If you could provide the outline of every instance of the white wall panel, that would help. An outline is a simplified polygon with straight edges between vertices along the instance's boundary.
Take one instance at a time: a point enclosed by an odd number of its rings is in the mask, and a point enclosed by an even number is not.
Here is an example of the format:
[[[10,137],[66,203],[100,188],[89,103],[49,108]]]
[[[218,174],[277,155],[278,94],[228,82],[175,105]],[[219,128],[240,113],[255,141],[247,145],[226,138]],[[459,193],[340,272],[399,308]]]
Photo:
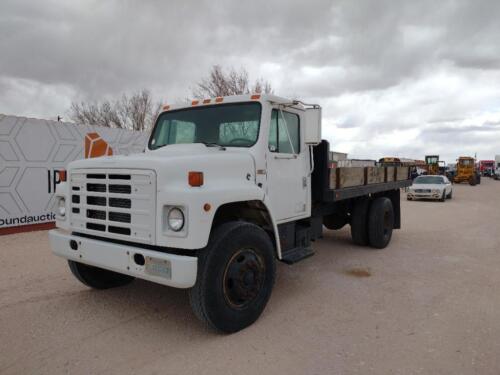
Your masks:
[[[91,126],[13,116],[0,115],[0,229],[25,225],[44,223],[54,221],[54,200],[53,195],[58,176],[57,171],[65,168],[69,162],[84,157],[85,143],[85,137],[90,133],[98,133],[103,140],[111,147],[113,154],[127,154],[141,152],[146,146],[148,134],[119,129],[113,129],[96,126]]]

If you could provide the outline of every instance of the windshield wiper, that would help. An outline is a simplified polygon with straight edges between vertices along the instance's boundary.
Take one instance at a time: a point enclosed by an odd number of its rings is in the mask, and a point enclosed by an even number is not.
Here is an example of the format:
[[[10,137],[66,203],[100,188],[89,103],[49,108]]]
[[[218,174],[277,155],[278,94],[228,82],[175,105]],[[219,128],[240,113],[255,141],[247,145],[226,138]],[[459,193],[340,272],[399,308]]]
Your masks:
[[[223,146],[217,143],[213,142],[198,142],[203,144],[207,147],[217,147],[221,150],[225,150],[227,149]],[[165,144],[159,145],[154,148],[154,150],[156,150],[169,145],[171,144],[167,143]]]
[[[157,150],[158,149],[166,146],[170,144],[167,143],[165,144],[163,144],[155,147],[154,150]]]
[[[205,145],[207,147],[219,147],[220,150],[225,150],[227,149],[223,146],[217,143],[213,142],[199,142]]]

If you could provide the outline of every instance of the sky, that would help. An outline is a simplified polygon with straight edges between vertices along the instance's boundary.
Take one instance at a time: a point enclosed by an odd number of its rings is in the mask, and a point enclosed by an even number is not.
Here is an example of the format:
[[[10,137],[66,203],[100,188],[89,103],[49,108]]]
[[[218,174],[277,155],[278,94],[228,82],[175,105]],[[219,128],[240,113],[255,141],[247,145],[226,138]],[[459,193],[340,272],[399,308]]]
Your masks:
[[[155,97],[170,103],[189,96],[195,84],[208,74],[214,63],[226,68],[246,68],[252,80],[263,78],[272,84],[275,94],[320,104],[323,108],[323,137],[331,142],[331,149],[348,153],[352,158],[374,158],[393,156],[423,159],[425,154],[439,154],[444,161],[453,162],[460,155],[477,155],[478,159],[492,159],[500,150],[500,1],[423,0],[415,1],[249,1],[127,1],[1,0],[0,5],[0,113],[50,119],[61,115],[66,118],[72,101],[112,99],[145,88],[151,90]]]

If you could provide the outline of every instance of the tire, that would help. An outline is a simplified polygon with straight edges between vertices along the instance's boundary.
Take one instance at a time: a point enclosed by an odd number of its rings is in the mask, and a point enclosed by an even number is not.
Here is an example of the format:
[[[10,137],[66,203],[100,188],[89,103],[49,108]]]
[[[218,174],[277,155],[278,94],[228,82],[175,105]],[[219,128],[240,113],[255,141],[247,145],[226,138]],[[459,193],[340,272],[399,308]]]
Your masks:
[[[441,199],[440,197],[440,202],[445,202],[446,198],[446,194],[444,190],[443,189],[443,193]]]
[[[126,285],[131,283],[135,278],[131,276],[125,275],[111,271],[68,260],[69,267],[72,273],[80,282],[89,287],[96,289],[107,289]]]
[[[249,326],[257,320],[263,311],[270,297],[275,281],[276,265],[274,247],[268,234],[262,229],[254,224],[243,222],[230,222],[222,224],[214,230],[206,248],[200,251],[198,259],[198,269],[196,285],[189,291],[190,304],[195,315],[210,327],[218,331],[226,333],[233,333]]]
[[[478,185],[481,184],[481,177],[479,174],[477,177],[477,181],[476,181]]]
[[[447,194],[447,199],[450,199],[451,201],[452,197],[453,190],[452,189],[448,195]]]
[[[392,203],[390,199],[386,197],[379,197],[373,201],[370,207],[368,218],[368,225],[369,243],[371,247],[379,249],[385,248],[390,242],[394,225],[394,212]]]
[[[469,184],[472,186],[475,186],[476,184],[476,179],[475,177],[471,177],[469,180]]]
[[[407,196],[407,200],[410,201],[413,199]]]
[[[367,199],[359,199],[355,201],[351,214],[351,233],[352,241],[356,244],[361,246],[365,246],[369,244],[368,231],[368,213],[370,205],[370,201]]]
[[[323,219],[323,225],[328,229],[332,230],[336,230],[340,229],[346,225],[348,220],[345,216],[336,215],[332,214],[333,215],[324,216]]]

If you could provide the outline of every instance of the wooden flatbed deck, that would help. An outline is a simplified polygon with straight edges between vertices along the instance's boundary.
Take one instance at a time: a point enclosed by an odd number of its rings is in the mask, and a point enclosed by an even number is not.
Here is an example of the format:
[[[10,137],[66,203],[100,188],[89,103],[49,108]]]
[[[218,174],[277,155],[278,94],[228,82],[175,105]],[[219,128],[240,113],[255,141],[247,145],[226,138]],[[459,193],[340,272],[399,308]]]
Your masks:
[[[313,174],[313,201],[316,203],[330,203],[354,198],[398,189],[410,186],[413,182],[410,178],[410,167],[406,166],[386,166],[364,167],[342,167],[330,168],[330,164],[327,159],[329,151],[329,146],[328,142],[324,141],[316,147],[314,157],[315,168]]]

